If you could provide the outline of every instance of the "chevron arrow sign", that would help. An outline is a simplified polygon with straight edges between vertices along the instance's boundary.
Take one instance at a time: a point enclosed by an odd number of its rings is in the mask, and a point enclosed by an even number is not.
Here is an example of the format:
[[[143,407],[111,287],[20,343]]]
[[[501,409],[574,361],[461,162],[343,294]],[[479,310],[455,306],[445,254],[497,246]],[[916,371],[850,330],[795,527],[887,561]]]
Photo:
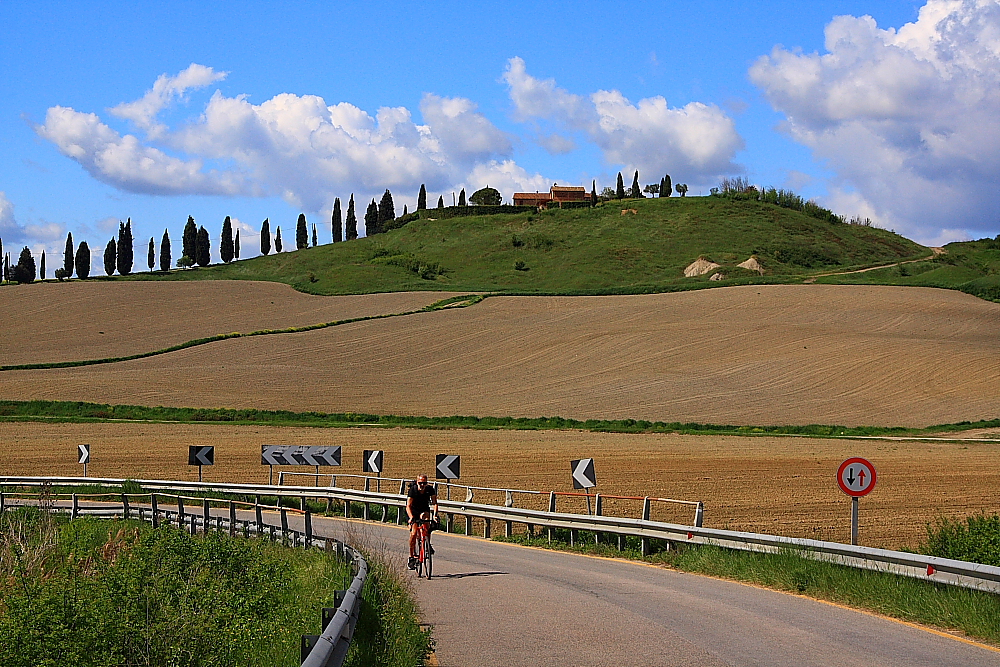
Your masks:
[[[576,460],[571,461],[571,467],[574,489],[588,489],[596,486],[596,477],[594,469],[594,462],[592,458]]]
[[[383,471],[384,454],[384,450],[364,450],[363,455],[363,472],[366,472],[379,474]]]
[[[309,465],[316,466],[341,466],[341,446],[304,446],[262,445],[261,454],[261,464],[275,466]]]
[[[188,465],[209,466],[214,464],[214,446],[189,446],[189,456]]]
[[[78,447],[79,459],[78,464],[85,464],[89,463],[90,455],[90,444],[79,444]]]
[[[456,455],[438,454],[436,457],[436,479],[460,479],[460,456]]]

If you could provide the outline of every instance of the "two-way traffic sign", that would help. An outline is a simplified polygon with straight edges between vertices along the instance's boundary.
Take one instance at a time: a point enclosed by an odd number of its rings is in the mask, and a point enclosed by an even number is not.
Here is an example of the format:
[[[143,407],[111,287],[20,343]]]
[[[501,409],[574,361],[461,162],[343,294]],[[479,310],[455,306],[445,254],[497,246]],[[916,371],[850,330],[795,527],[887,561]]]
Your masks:
[[[873,465],[865,459],[858,457],[848,459],[841,464],[837,474],[838,485],[845,494],[854,497],[863,497],[872,491],[877,481],[877,474]]]
[[[261,458],[261,465],[284,465],[341,466],[341,446],[300,446],[262,445]]]
[[[196,465],[200,466],[209,465],[214,465],[214,446],[189,446],[189,456],[188,465]]]
[[[460,455],[437,454],[436,457],[436,479],[460,479]]]
[[[594,467],[594,460],[591,458],[576,460],[571,461],[571,470],[573,481],[574,489],[588,489],[596,486],[596,477]]]
[[[380,474],[383,470],[384,456],[384,450],[363,450],[363,472]]]

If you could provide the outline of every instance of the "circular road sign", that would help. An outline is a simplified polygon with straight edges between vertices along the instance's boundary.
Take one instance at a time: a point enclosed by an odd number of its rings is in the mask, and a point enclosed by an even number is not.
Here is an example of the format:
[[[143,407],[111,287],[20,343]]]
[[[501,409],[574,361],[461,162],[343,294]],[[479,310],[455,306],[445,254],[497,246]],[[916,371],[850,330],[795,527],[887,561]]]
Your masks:
[[[838,469],[837,477],[838,485],[844,493],[853,497],[863,497],[872,491],[876,484],[877,474],[874,466],[864,458],[852,457],[843,462]]]

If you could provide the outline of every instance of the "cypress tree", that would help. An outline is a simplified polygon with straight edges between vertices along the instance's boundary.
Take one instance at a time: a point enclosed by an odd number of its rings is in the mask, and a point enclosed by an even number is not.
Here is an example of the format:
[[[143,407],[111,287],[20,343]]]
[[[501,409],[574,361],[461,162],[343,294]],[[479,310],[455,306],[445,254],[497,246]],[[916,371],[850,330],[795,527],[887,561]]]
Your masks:
[[[443,196],[442,194],[439,198],[437,206],[438,209],[443,209],[444,207]]]
[[[67,235],[64,254],[64,263],[63,267],[65,272],[65,277],[68,278],[72,276],[74,268],[74,245],[71,231]]]
[[[345,225],[345,240],[353,240],[358,238],[357,223],[353,194],[352,192],[349,202]]]
[[[45,251],[43,250],[41,254],[39,268],[39,279],[44,281],[45,277],[46,262]]]
[[[661,197],[665,196],[670,197],[672,193],[672,183],[671,178],[668,174],[664,176],[663,183],[661,184],[660,195]]]
[[[91,265],[91,255],[87,241],[82,241],[77,249],[75,257],[75,268],[78,278],[86,280],[89,276]]]
[[[266,256],[271,252],[271,237],[269,227],[269,219],[265,219],[262,224],[260,240],[261,246],[261,253]]]
[[[232,229],[231,217],[227,215],[224,220],[220,242],[220,255],[223,262],[227,263],[231,262],[234,256],[233,236]]]
[[[374,235],[380,233],[379,224],[379,215],[378,206],[374,199],[373,199],[367,208],[366,213],[364,218],[366,230],[366,238]]]
[[[299,250],[308,247],[308,234],[306,218],[304,214],[300,213],[297,220],[296,231],[296,249]]]
[[[461,207],[467,206],[466,198],[465,189],[463,188],[460,193],[458,201],[458,206],[463,206]]]
[[[0,282],[3,282],[6,278],[4,271],[4,267],[0,265]],[[2,250],[2,239],[0,239],[0,257],[4,257]]]
[[[240,257],[240,240],[239,229],[237,228],[235,237],[234,242],[234,257],[237,261]]]
[[[408,211],[407,206],[405,203],[404,206],[403,217],[405,217],[408,215]]]
[[[426,210],[427,206],[427,196],[426,189],[424,184],[422,184],[418,193],[417,208],[416,210]]]
[[[21,284],[34,282],[36,274],[36,268],[35,261],[28,247],[25,246],[20,253],[17,264],[13,267],[12,276],[13,280]]]
[[[171,245],[167,230],[165,229],[160,246],[159,267],[161,271],[167,271],[170,269],[172,257],[171,256]]]
[[[147,260],[149,271],[152,272],[154,268],[156,259],[155,244],[154,236],[149,239],[148,249]]]
[[[183,231],[182,240],[182,255],[190,259],[193,263],[196,258],[197,250],[196,251],[197,237],[197,228],[193,217],[189,216]]]
[[[106,275],[110,276],[113,275],[116,269],[117,255],[115,240],[113,237],[108,243],[105,249],[103,258],[104,262],[104,268]]]
[[[378,207],[378,225],[380,233],[385,231],[387,226],[386,223],[393,221],[395,219],[394,204],[390,191],[387,188],[382,197]]]
[[[10,281],[9,254],[4,256],[4,259],[2,275],[2,280],[6,282]]]
[[[597,202],[596,183],[596,179],[592,182],[591,203],[591,207],[596,206]]]
[[[625,198],[625,193],[622,176],[621,172],[618,172],[617,178],[616,197],[620,200]]]
[[[276,232],[274,242],[275,253],[280,253],[282,250],[282,244],[280,230],[280,226],[276,226]]]
[[[342,227],[341,204],[339,197],[337,197],[334,202],[331,220],[332,242],[335,243],[342,241]]]
[[[316,224],[314,222],[312,225],[312,246],[315,247],[318,245],[318,240]]]
[[[198,230],[196,240],[196,261],[198,265],[203,267],[210,264],[210,239],[207,231],[202,225]]]
[[[640,187],[638,179],[638,172],[636,169],[633,182],[631,189],[631,198],[643,198]]]
[[[134,263],[133,237],[129,218],[125,224],[120,226],[117,248],[117,258],[116,263],[119,274],[124,275],[130,274]]]

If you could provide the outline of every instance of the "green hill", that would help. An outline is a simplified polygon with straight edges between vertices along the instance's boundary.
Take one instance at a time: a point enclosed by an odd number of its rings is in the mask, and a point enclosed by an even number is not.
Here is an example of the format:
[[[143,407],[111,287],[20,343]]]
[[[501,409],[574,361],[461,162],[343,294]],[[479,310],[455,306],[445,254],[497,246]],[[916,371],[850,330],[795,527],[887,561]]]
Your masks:
[[[682,276],[686,266],[701,257],[717,262],[726,278],[711,285],[796,281],[802,276],[927,256],[931,251],[896,234],[877,228],[820,220],[800,212],[765,203],[716,197],[683,198],[612,201],[593,208],[555,209],[541,212],[457,217],[435,220],[436,210],[422,211],[421,218],[381,235],[203,268],[133,276],[137,279],[247,279],[285,282],[307,293],[334,294],[413,290],[448,290],[535,293],[617,293],[663,291],[708,285],[710,274],[692,278]],[[765,270],[764,276],[734,266],[755,255]],[[638,212],[621,215],[625,207]]]

